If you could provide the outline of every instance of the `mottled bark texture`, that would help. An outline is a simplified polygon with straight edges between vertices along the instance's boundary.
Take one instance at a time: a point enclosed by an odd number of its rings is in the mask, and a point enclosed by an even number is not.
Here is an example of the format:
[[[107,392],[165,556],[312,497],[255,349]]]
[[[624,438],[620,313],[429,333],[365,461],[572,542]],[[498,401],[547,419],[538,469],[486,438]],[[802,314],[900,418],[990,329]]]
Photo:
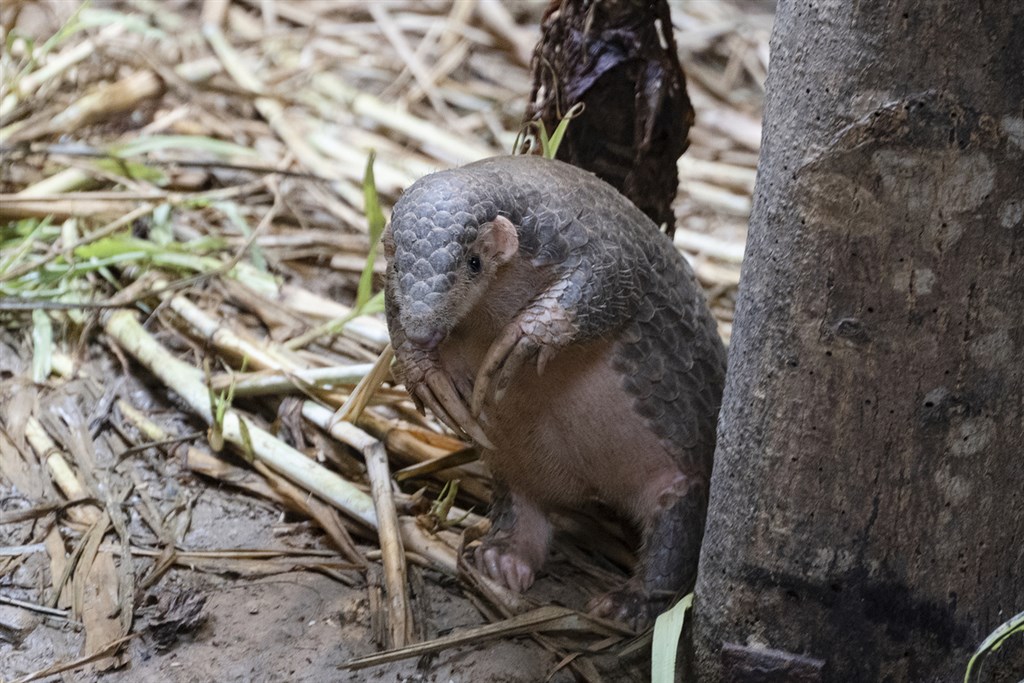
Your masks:
[[[701,682],[720,680],[723,662],[738,655],[722,643],[762,646],[822,661],[821,681],[960,681],[970,653],[991,630],[1024,607],[1024,98],[1024,4],[1017,0],[962,2],[958,0],[834,0],[827,2],[781,2],[773,37],[763,147],[715,460],[710,509],[697,586],[694,643]],[[992,680],[1018,680],[1024,673],[1022,638],[1016,637],[991,659]]]
[[[674,232],[675,220],[672,205],[678,186],[677,161],[688,145],[687,137],[695,116],[686,91],[685,77],[678,58],[667,0],[553,0],[544,15],[541,40],[536,47],[533,62],[534,85],[527,120],[541,120],[550,134],[573,105],[584,103],[585,111],[571,122],[556,158],[592,172],[619,190],[671,236]]]

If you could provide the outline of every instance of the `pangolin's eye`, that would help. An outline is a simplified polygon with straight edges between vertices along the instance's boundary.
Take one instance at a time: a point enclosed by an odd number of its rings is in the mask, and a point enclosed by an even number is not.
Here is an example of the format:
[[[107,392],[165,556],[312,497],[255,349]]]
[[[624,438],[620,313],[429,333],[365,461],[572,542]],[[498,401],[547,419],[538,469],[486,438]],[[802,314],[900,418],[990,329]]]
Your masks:
[[[472,274],[477,274],[480,272],[482,265],[480,257],[475,254],[473,254],[468,257],[467,265],[469,269]]]

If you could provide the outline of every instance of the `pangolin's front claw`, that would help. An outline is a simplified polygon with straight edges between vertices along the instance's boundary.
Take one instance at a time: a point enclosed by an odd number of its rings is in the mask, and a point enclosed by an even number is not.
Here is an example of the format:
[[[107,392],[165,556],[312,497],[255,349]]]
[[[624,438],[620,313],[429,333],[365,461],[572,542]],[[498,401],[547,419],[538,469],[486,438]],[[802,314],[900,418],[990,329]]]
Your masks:
[[[443,423],[460,436],[465,436],[489,449],[495,448],[478,421],[469,411],[467,396],[471,395],[472,389],[468,380],[455,381],[441,365],[434,351],[418,348],[410,344],[400,344],[396,351],[397,367],[396,378],[403,382],[421,413],[427,408]]]
[[[464,434],[487,449],[494,451],[496,446],[487,436],[480,424],[470,415],[466,406],[458,396],[450,380],[443,373],[429,373],[424,383],[416,387],[413,395],[427,407],[434,416],[458,435]]]
[[[497,404],[502,400],[516,373],[531,357],[537,354],[537,345],[533,340],[527,337],[522,337],[512,349],[499,371],[497,378],[493,383],[494,387],[494,400]],[[542,371],[538,365],[538,372]]]
[[[442,422],[458,434],[461,433],[461,429],[448,413],[426,384],[419,384],[411,391],[415,401],[423,412],[422,408],[425,406]]]
[[[529,357],[537,351],[537,344],[524,334],[520,326],[514,323],[506,327],[502,334],[491,346],[478,372],[474,386],[471,409],[473,415],[479,416],[485,404],[492,395],[495,401],[500,400],[516,372]]]
[[[441,406],[448,417],[457,426],[453,428],[457,433],[461,431],[486,448],[493,450],[494,446],[469,410],[451,378],[448,374],[440,371],[427,372],[425,380],[432,395]],[[451,427],[451,423],[445,422]]]

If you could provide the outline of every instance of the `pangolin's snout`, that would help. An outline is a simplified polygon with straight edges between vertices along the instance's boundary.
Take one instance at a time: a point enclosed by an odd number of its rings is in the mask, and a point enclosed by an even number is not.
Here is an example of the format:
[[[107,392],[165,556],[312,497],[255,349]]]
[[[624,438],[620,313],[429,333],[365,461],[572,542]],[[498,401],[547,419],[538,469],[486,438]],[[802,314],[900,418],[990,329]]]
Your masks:
[[[426,350],[431,350],[437,347],[446,335],[444,331],[426,326],[412,326],[405,330],[407,339],[417,346]]]
[[[437,347],[447,335],[447,331],[443,326],[438,324],[439,317],[436,309],[422,300],[408,302],[401,315],[402,324],[407,340],[424,350],[431,350]]]

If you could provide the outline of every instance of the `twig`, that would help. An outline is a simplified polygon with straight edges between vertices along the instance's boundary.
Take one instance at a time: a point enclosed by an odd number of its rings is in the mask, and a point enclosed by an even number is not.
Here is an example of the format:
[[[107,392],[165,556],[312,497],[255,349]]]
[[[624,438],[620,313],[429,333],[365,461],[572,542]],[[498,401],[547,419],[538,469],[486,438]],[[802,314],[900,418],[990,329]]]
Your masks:
[[[424,65],[413,51],[383,5],[370,2],[367,6],[369,13],[380,27],[385,37],[392,45],[403,60],[430,102],[433,108],[446,119],[451,120],[455,118],[454,114],[438,93],[433,80]]]
[[[442,128],[424,120],[413,116],[381,101],[373,96],[359,91],[346,84],[331,73],[317,73],[313,78],[313,86],[332,99],[349,107],[354,115],[367,117],[386,127],[410,137],[451,163],[464,163],[493,155],[492,151],[473,142],[456,136]]]
[[[462,629],[451,635],[406,647],[354,659],[338,668],[352,670],[434,653],[465,644],[478,644],[488,639],[554,631],[562,632],[573,631],[591,634],[629,636],[633,634],[612,623],[564,607],[546,606],[496,623]]]
[[[137,106],[140,102],[157,97],[163,92],[163,83],[157,75],[148,71],[140,71],[132,74],[117,82],[104,85],[78,99],[56,116],[33,124],[28,124],[11,133],[7,140],[12,141],[26,141],[66,130],[74,130]]]
[[[57,609],[5,596],[0,595],[0,604],[5,604],[64,620],[72,624],[79,625],[70,618],[67,610]]]
[[[332,419],[332,425],[339,421],[356,422],[368,404],[372,396],[380,387],[383,382],[390,374],[390,368],[394,353],[392,346],[388,343],[373,365],[372,370],[361,379],[346,402],[339,408]]]
[[[123,30],[121,26],[115,24],[106,27],[99,33],[95,39],[89,39],[70,47],[48,61],[44,66],[20,79],[17,83],[14,91],[7,96],[0,105],[0,117],[8,116],[19,102],[30,97],[46,82],[58,76],[71,67],[92,55],[96,52],[97,46],[117,36]]]
[[[380,544],[387,596],[387,610],[391,647],[404,647],[408,641],[412,631],[406,581],[406,565],[404,549],[399,529],[398,520],[391,489],[392,483],[386,452],[382,444],[377,442],[364,451],[364,455],[377,515]]]
[[[92,653],[68,662],[56,664],[13,681],[10,683],[28,683],[55,675],[63,672],[76,670],[102,659],[117,651],[122,645],[140,634],[132,633],[107,643]]]
[[[341,385],[356,385],[373,370],[374,364],[362,363],[342,366],[305,369],[291,371],[263,371],[252,373],[233,373],[229,375],[214,376],[210,386],[215,390],[222,390],[233,384],[236,397],[280,394],[289,392],[301,387],[314,387],[328,389],[333,389]]]

